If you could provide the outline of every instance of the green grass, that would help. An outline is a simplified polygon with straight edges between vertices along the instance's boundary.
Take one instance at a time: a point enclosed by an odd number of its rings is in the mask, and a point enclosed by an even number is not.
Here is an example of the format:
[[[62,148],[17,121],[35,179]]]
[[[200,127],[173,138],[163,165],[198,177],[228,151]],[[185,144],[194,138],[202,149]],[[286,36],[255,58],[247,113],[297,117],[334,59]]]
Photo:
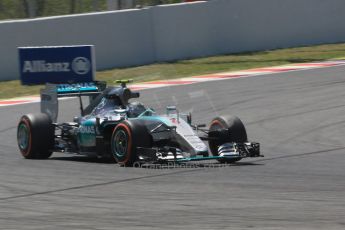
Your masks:
[[[283,49],[268,51],[234,54],[188,60],[184,60],[168,63],[161,63],[143,66],[127,68],[120,68],[104,71],[97,72],[96,80],[106,81],[111,84],[117,79],[132,79],[136,82],[142,82],[155,80],[179,78],[184,77],[230,71],[287,64],[320,61],[338,58],[345,57],[345,43],[340,44],[335,44],[306,47]],[[39,94],[39,90],[43,86],[21,86],[19,81],[8,81],[4,82],[0,82],[0,98],[9,98],[22,96]]]

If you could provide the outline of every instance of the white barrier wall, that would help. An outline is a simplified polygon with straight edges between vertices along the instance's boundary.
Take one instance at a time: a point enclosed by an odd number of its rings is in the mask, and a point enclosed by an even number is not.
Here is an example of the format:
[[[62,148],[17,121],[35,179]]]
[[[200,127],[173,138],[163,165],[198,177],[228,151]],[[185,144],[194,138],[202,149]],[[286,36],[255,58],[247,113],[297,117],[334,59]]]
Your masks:
[[[248,51],[264,50],[278,48],[325,43],[345,42],[345,0],[262,0],[258,1],[252,0],[215,0],[206,3],[186,6],[178,5],[167,7],[160,7],[153,9],[155,33],[156,57],[160,61],[228,53]]]
[[[24,46],[65,45],[92,44],[96,46],[96,60],[98,69],[130,66],[204,56],[249,51],[253,51],[324,43],[345,42],[345,0],[340,0],[224,0],[214,0],[207,2],[159,6],[146,9],[109,12],[28,20],[0,22],[0,80],[19,79],[17,47]]]
[[[67,16],[21,21],[16,21],[0,23],[0,80],[15,79],[19,79],[18,60],[18,54],[17,47],[30,46],[69,45],[81,45],[90,44],[95,45],[96,53],[96,61],[97,69],[106,69],[112,67],[147,64],[155,61],[153,54],[151,25],[150,15],[148,10],[129,10],[123,11],[80,15],[76,16]]]

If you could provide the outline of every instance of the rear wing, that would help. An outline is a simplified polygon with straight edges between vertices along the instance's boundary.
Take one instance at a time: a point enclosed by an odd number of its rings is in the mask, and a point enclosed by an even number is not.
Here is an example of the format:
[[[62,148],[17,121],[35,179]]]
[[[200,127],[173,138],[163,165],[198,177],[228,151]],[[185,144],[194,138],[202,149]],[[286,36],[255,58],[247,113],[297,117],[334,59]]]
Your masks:
[[[46,113],[52,120],[53,122],[57,122],[58,112],[58,98],[69,97],[79,97],[81,113],[83,116],[83,108],[81,96],[88,96],[90,103],[100,94],[103,92],[106,87],[106,82],[86,82],[88,83],[64,84],[53,84],[47,83],[44,89],[41,89],[40,96],[41,100],[40,104],[42,113]]]

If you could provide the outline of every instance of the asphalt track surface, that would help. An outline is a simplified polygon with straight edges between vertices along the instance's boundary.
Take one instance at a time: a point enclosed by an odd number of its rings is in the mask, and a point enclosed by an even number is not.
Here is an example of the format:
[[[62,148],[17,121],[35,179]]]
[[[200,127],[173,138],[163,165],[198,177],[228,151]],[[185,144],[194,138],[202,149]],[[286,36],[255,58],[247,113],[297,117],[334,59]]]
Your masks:
[[[49,160],[25,160],[19,154],[16,143],[16,126],[19,118],[23,113],[36,112],[40,109],[38,103],[0,108],[0,229],[178,229],[345,229],[345,138],[345,66],[336,67],[267,75],[263,76],[210,82],[142,91],[142,101],[162,112],[167,104],[175,104],[183,111],[193,111],[195,123],[206,123],[219,114],[233,114],[239,116],[246,125],[249,138],[261,143],[265,158],[243,160],[236,164],[225,166],[212,161],[179,168],[124,168],[105,161],[56,153]],[[60,120],[70,121],[78,111],[77,101],[65,100],[60,103]]]

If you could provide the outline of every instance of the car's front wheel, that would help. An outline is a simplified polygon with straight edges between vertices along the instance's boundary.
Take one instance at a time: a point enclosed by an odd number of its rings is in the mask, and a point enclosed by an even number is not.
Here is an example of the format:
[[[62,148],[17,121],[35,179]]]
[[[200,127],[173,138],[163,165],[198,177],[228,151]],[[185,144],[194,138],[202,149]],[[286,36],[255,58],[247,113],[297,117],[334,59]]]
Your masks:
[[[218,138],[221,140],[209,140],[209,147],[212,154],[212,155],[217,156],[219,155],[218,151],[218,147],[223,144],[227,142],[238,142],[240,143],[247,142],[247,135],[246,130],[242,122],[238,117],[234,116],[220,116],[215,118],[211,121],[209,129],[210,131],[214,131],[227,130],[227,132],[222,132],[223,137]],[[218,160],[222,163],[232,163],[240,160],[243,159],[239,157],[237,158],[228,159],[224,159]]]
[[[151,147],[151,138],[145,126],[141,124],[137,121],[125,121],[115,126],[111,139],[111,151],[112,155],[117,162],[121,165],[126,166],[132,166],[139,162],[138,155],[138,147],[147,147],[145,148]]]

